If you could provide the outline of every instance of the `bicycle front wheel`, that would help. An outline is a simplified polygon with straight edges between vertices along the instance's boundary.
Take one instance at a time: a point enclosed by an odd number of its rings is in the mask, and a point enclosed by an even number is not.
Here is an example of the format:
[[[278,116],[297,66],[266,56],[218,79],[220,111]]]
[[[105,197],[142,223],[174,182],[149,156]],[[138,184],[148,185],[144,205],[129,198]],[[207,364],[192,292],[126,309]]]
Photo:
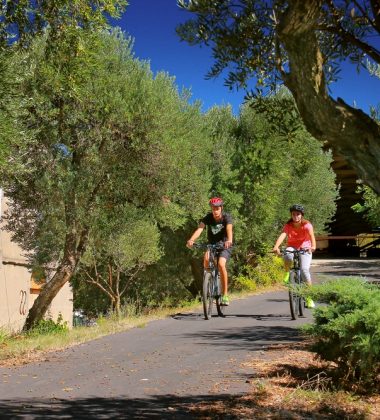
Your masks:
[[[290,311],[292,320],[296,320],[297,318],[300,306],[300,298],[297,294],[294,288],[296,284],[296,277],[295,279],[296,273],[292,271],[290,272],[289,283],[290,288],[289,291],[289,297]]]
[[[211,318],[212,314],[212,305],[213,301],[212,286],[212,274],[206,271],[204,272],[203,283],[202,297],[204,316],[207,321]]]

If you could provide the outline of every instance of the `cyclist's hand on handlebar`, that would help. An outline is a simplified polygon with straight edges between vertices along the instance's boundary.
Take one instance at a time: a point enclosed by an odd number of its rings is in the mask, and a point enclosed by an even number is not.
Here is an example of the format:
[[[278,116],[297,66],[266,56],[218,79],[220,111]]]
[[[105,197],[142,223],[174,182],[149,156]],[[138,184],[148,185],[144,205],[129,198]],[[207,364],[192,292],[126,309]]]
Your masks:
[[[232,241],[225,241],[224,244],[224,248],[228,249],[228,248],[232,247]]]
[[[281,256],[281,252],[279,248],[278,247],[274,247],[272,250],[272,252],[279,256]]]
[[[186,244],[186,245],[188,248],[192,248],[193,244],[194,246],[194,241],[192,240],[188,240]]]

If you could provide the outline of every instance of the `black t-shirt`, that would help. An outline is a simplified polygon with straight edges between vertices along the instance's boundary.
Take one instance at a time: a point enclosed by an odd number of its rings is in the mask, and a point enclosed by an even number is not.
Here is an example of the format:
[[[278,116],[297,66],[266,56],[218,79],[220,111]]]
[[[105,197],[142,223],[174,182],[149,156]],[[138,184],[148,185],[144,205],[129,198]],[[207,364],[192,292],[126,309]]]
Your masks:
[[[214,244],[222,241],[223,242],[227,241],[227,237],[226,224],[233,224],[231,214],[222,212],[222,220],[217,222],[214,218],[212,213],[208,213],[200,222],[205,224],[207,227],[207,237],[209,243]]]

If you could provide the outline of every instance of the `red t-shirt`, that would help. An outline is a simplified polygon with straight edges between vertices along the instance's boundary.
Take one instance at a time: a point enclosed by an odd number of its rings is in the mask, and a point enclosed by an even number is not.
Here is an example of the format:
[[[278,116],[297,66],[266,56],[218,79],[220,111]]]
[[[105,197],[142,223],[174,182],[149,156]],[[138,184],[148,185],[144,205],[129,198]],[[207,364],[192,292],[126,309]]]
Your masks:
[[[311,233],[313,229],[312,224],[309,222],[302,225],[298,227],[294,227],[293,223],[292,222],[285,224],[283,231],[287,234],[288,238],[287,242],[287,246],[292,247],[297,249],[304,248],[311,248],[312,244],[311,239]]]

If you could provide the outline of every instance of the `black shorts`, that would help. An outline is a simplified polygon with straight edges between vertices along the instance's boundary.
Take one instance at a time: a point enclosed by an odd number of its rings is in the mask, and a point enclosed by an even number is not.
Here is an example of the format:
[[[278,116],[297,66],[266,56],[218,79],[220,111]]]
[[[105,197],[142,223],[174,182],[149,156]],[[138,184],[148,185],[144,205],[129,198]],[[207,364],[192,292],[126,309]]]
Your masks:
[[[218,253],[219,257],[222,257],[226,259],[227,262],[230,258],[232,254],[232,248],[225,248]]]

